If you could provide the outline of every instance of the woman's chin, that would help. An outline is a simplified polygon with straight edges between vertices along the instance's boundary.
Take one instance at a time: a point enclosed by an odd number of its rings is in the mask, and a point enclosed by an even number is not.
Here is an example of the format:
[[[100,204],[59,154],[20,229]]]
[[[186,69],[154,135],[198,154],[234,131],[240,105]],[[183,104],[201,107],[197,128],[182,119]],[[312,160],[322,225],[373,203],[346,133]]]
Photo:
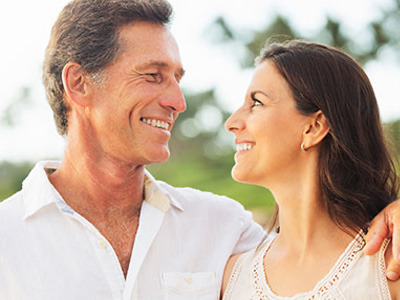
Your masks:
[[[252,183],[250,179],[248,172],[244,172],[244,170],[242,170],[236,166],[234,166],[231,172],[231,175],[234,180],[238,182],[251,184]]]

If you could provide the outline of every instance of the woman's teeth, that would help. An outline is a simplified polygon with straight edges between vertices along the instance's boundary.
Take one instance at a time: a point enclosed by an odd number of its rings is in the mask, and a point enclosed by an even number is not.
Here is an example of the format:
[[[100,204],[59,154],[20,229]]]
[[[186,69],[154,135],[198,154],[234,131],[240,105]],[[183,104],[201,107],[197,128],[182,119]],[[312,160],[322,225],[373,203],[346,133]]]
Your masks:
[[[248,150],[252,149],[253,145],[252,144],[248,144],[245,143],[241,144],[237,144],[236,147],[237,152],[245,151]]]

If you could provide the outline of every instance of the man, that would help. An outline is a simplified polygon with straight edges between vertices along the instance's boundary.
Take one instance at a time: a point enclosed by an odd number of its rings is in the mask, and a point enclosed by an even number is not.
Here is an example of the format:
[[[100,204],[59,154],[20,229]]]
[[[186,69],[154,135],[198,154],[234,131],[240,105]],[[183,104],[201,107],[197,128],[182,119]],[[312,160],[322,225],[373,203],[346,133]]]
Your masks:
[[[167,161],[169,157],[168,141],[174,121],[186,106],[179,84],[184,72],[176,43],[167,27],[172,10],[169,4],[163,0],[75,0],[64,8],[53,28],[45,59],[43,76],[49,102],[53,110],[58,131],[68,139],[63,162],[39,162],[23,183],[23,189],[0,205],[0,299],[97,299],[217,299],[223,270],[229,256],[256,247],[264,236],[262,229],[251,220],[251,215],[233,200],[187,188],[178,189],[157,181],[144,169],[145,165]],[[399,209],[393,204],[384,215],[394,219]],[[376,237],[386,236],[385,225],[375,227]],[[372,253],[381,243],[377,237],[370,245]]]

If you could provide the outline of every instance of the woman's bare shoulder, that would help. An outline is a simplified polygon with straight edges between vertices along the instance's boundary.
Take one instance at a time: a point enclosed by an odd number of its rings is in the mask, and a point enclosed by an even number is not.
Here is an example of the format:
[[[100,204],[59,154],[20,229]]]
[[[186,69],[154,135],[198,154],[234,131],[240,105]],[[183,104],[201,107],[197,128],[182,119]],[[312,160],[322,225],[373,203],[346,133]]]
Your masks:
[[[221,299],[224,294],[230,279],[232,273],[237,261],[243,253],[239,254],[237,254],[230,257],[225,267],[222,283],[221,292]]]

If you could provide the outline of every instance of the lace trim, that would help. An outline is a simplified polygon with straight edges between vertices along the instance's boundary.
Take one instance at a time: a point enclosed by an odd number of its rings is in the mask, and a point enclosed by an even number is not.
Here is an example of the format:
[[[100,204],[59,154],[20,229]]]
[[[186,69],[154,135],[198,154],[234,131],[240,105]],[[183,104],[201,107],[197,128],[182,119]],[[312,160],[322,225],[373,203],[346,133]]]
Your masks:
[[[379,268],[379,282],[381,293],[383,297],[382,299],[386,300],[390,300],[391,298],[387,279],[386,278],[386,269],[385,256],[386,250],[390,242],[390,239],[385,239],[383,243],[379,252],[379,262],[378,260]]]
[[[229,299],[231,299],[232,294],[240,272],[242,268],[243,262],[245,259],[249,254],[254,252],[254,250],[241,254],[237,260],[234,265],[224,294],[222,300]]]
[[[364,237],[363,233],[359,233],[353,241],[348,246],[339,258],[331,270],[322,280],[318,282],[314,289],[308,292],[298,294],[291,297],[285,297],[276,295],[270,288],[265,277],[265,272],[263,264],[263,261],[265,254],[271,246],[273,239],[269,240],[266,244],[264,249],[259,254],[254,261],[255,261],[253,268],[254,284],[254,289],[259,300],[269,300],[274,299],[278,300],[295,299],[304,299],[311,300],[326,293],[336,285],[339,281],[347,272],[352,264],[362,253],[361,249],[364,247],[363,237]]]

